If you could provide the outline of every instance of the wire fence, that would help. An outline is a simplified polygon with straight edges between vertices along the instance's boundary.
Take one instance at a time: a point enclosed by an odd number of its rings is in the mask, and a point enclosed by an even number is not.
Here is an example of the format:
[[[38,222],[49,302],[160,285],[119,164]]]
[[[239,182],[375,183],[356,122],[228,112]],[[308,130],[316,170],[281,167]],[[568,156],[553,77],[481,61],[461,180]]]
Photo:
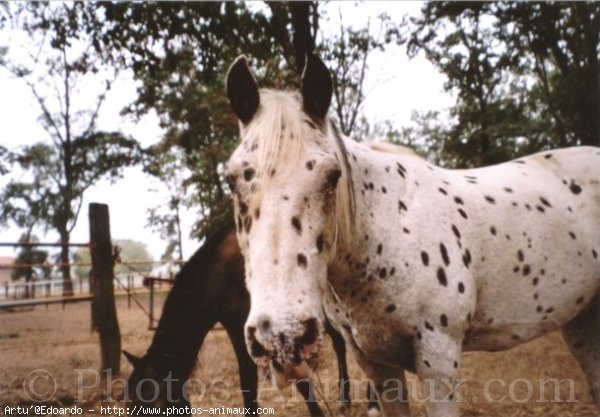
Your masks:
[[[72,270],[72,290],[74,294],[82,295],[91,293],[89,276],[82,276],[75,273],[76,268],[91,268],[91,262],[50,262],[45,263],[20,263],[0,264],[0,274],[4,273],[3,280],[0,284],[0,301],[12,299],[12,300],[32,298],[48,298],[62,295],[67,286],[61,275],[53,279],[43,278],[36,278],[26,282],[23,278],[13,281],[10,277],[12,270],[18,270],[37,269],[47,271],[55,271],[65,266],[69,266]],[[125,261],[117,260],[116,265],[122,265],[129,269],[127,273],[114,276],[117,286],[116,291],[124,291],[128,293],[148,288],[150,284],[145,280],[149,277],[174,279],[174,271],[149,272],[145,269],[138,267],[146,265],[163,265],[167,264],[177,266],[183,262],[170,260],[151,260],[135,259]],[[7,245],[5,242],[0,244]]]
[[[0,310],[4,307],[11,309],[15,306],[43,304],[77,299],[84,301],[91,299],[93,291],[89,274],[81,271],[92,267],[92,262],[83,262],[57,262],[23,263],[15,262],[0,264]],[[126,293],[129,309],[133,304],[147,316],[150,330],[155,329],[156,322],[154,305],[155,301],[155,291],[170,288],[174,281],[174,276],[183,261],[135,259],[121,260],[120,255],[120,250],[116,249],[114,257],[114,266],[121,265],[127,269],[126,274],[115,274],[114,279],[114,293]],[[86,247],[92,249],[92,243],[71,243],[67,244],[42,242],[0,242],[0,247],[28,248],[45,247]],[[72,279],[70,284],[64,281],[61,274],[56,274],[55,279],[49,279],[53,271],[58,271],[66,266],[70,267]],[[14,270],[29,270],[29,281],[23,279],[23,272],[19,273],[22,279],[12,280]],[[157,271],[152,268],[150,272],[143,266],[168,265],[167,270]],[[149,304],[145,307],[141,295],[142,291]],[[68,288],[70,297],[61,298]]]

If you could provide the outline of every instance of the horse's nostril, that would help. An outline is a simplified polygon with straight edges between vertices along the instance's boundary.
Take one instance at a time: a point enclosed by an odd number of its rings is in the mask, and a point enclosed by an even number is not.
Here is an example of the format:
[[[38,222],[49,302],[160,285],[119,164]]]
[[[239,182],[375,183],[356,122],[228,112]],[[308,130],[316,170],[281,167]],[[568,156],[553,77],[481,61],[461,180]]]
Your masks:
[[[270,332],[271,326],[271,322],[269,316],[262,314],[264,315],[260,315],[257,319],[257,324],[258,330],[262,333],[266,333]]]
[[[319,332],[317,319],[309,319],[304,322],[305,327],[305,331],[301,339],[301,343],[304,345],[310,345],[314,343],[317,339]]]
[[[264,348],[258,341],[254,340],[253,340],[251,344],[251,355],[256,358],[260,358],[266,354],[266,350]]]

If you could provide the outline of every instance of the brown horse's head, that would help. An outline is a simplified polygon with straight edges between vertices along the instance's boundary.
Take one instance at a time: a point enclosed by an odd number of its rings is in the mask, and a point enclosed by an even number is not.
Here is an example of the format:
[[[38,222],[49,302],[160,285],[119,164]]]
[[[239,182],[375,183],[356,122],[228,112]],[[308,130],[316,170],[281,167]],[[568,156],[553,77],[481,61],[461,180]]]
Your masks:
[[[122,352],[133,367],[133,370],[124,389],[122,401],[129,403],[133,406],[155,407],[163,409],[173,406],[180,408],[190,407],[190,403],[186,390],[185,378],[177,378],[170,372],[161,372],[160,367],[152,363],[146,355],[142,357],[138,357],[126,351]]]

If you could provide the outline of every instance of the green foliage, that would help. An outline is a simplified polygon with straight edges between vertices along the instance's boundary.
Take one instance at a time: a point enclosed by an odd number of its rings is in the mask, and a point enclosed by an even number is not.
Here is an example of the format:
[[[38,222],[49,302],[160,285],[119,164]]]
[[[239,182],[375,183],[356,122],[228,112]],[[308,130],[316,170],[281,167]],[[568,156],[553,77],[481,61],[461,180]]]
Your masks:
[[[41,125],[47,134],[47,139],[14,152],[12,158],[18,166],[18,172],[24,175],[12,177],[0,195],[0,217],[28,230],[40,226],[45,233],[51,228],[58,233],[61,243],[67,244],[79,214],[85,190],[102,178],[117,179],[123,167],[139,162],[141,158],[138,142],[115,132],[98,132],[96,128],[98,113],[114,78],[114,72],[98,75],[98,60],[89,53],[89,40],[80,29],[79,23],[85,22],[85,14],[79,13],[76,5],[64,3],[14,3],[10,13],[18,29],[25,30],[39,54],[26,63],[17,62],[9,56],[2,60],[3,68],[28,86],[39,107]],[[82,77],[89,73],[94,74],[95,84],[103,88],[96,97],[91,108],[75,108],[75,100],[90,93],[78,91]],[[61,251],[62,272],[67,294],[71,287],[68,246],[64,245]]]
[[[170,247],[180,246],[179,207],[195,208],[198,212],[198,222],[191,234],[201,238],[217,227],[226,219],[230,204],[221,173],[222,165],[236,145],[238,134],[237,122],[231,112],[224,93],[223,80],[229,64],[242,52],[248,55],[256,68],[262,69],[257,74],[263,85],[271,85],[291,74],[296,61],[288,34],[293,18],[292,7],[285,4],[269,4],[259,7],[239,2],[221,3],[122,3],[80,4],[84,14],[101,16],[102,30],[90,24],[90,33],[97,51],[108,56],[108,61],[133,68],[135,78],[139,80],[138,99],[126,109],[124,113],[139,116],[155,110],[166,133],[161,143],[146,151],[146,170],[168,184],[172,193],[164,207],[151,210],[149,220],[151,226],[162,231],[165,237],[171,236]],[[163,163],[166,154],[178,157],[180,172],[186,173],[176,186],[172,183],[173,172],[157,171],[154,167]]]
[[[396,27],[385,14],[378,16],[377,21],[379,27],[376,34],[372,33],[370,19],[366,26],[358,29],[344,25],[341,13],[339,32],[323,38],[317,49],[318,54],[327,62],[331,70],[333,85],[333,96],[331,114],[343,133],[360,141],[361,136],[357,130],[365,121],[360,116],[363,102],[367,98],[364,89],[364,81],[368,68],[367,61],[371,53],[378,50],[383,51],[386,45],[395,40],[398,34]]]
[[[121,262],[125,264],[117,264],[115,268],[115,274],[125,274],[132,273],[132,271],[143,273],[147,273],[151,271],[153,267],[151,263],[143,264],[138,264],[132,265],[133,269],[125,265],[129,261],[138,261],[149,262],[153,260],[147,249],[146,245],[142,242],[129,239],[118,239],[113,242],[113,245],[120,248],[119,255]]]
[[[552,147],[583,144],[598,144],[600,135],[600,91],[598,76],[598,44],[600,29],[600,5],[596,3],[569,3],[488,2],[484,3],[431,2],[424,5],[422,16],[412,20],[408,34],[404,38],[412,55],[422,52],[447,78],[445,88],[457,94],[457,103],[450,115],[452,121],[450,127],[438,126],[437,131],[445,131],[448,137],[443,146],[444,158],[461,167],[497,163],[524,154]]]
[[[169,186],[170,195],[163,205],[149,210],[149,225],[160,232],[168,242],[167,257],[180,250],[181,240],[179,212],[181,208],[195,208],[198,221],[191,233],[199,238],[209,235],[230,218],[231,205],[222,174],[223,164],[238,143],[238,126],[224,93],[224,77],[231,62],[242,52],[248,56],[261,86],[284,87],[297,86],[304,63],[305,54],[314,50],[321,13],[317,2],[276,2],[254,3],[235,2],[137,3],[90,3],[80,2],[65,7],[69,11],[60,18],[48,11],[45,5],[29,7],[37,18],[28,24],[32,28],[47,28],[52,45],[58,48],[81,32],[86,33],[94,50],[105,62],[116,67],[132,69],[138,83],[138,97],[123,113],[138,117],[155,110],[166,133],[160,143],[146,150],[144,161],[145,170]],[[362,88],[368,54],[393,39],[393,24],[381,17],[379,37],[375,37],[367,30],[340,27],[340,35],[317,47],[335,70],[336,100],[333,107],[345,133],[353,131],[365,95]],[[90,54],[80,61],[88,65],[91,58]]]
[[[121,173],[120,169],[124,166],[131,165],[139,160],[139,152],[137,142],[116,133],[95,132],[82,137],[77,137],[71,142],[69,163],[72,179],[67,182],[64,168],[65,164],[64,149],[42,143],[24,147],[15,156],[17,164],[24,175],[19,176],[28,180],[11,179],[0,194],[0,216],[11,220],[20,228],[30,229],[37,225],[47,230],[64,227],[70,232],[80,212],[84,191],[101,178],[118,178]]]
[[[180,214],[183,203],[182,199],[186,193],[183,182],[187,175],[183,157],[177,149],[173,148],[162,152],[158,146],[149,149],[150,156],[147,161],[146,168],[147,172],[160,180],[168,188],[169,198],[166,202],[159,206],[148,209],[148,226],[159,232],[161,238],[168,242],[161,259],[174,259],[183,260],[181,220]]]
[[[241,53],[248,55],[261,85],[275,87],[297,86],[305,54],[314,50],[320,15],[317,4],[312,2],[298,3],[269,2],[262,5],[229,2],[225,3],[183,3],[103,4],[98,10],[110,24],[96,36],[99,50],[109,50],[114,61],[122,60],[132,67],[140,84],[138,98],[125,112],[139,116],[151,110],[157,111],[166,133],[160,144],[149,150],[147,171],[168,184],[172,193],[163,206],[149,210],[149,224],[163,233],[173,251],[180,245],[179,209],[183,207],[196,208],[198,220],[191,234],[200,239],[219,229],[231,216],[231,205],[222,174],[223,164],[237,145],[239,128],[224,94],[224,77],[231,62]],[[341,27],[339,36],[331,40],[325,40],[317,48],[335,70],[336,99],[334,103],[335,112],[345,133],[352,131],[365,96],[362,87],[368,53],[393,39],[393,25],[383,17],[379,20],[381,28],[379,37],[374,37],[369,30],[357,30]],[[165,155],[172,155],[181,161],[179,171],[188,173],[178,186],[172,185],[173,172],[156,172],[151,165],[163,164]]]
[[[76,276],[80,279],[90,279],[91,263],[91,259],[90,252],[88,248],[78,248],[73,254],[73,261],[75,264],[79,264],[74,267],[74,272]]]
[[[113,241],[113,247],[119,247],[119,258],[121,262],[115,265],[115,275],[125,275],[135,273],[147,273],[151,271],[153,266],[150,262],[154,260],[149,253],[145,244],[141,242],[130,239],[117,239]],[[75,266],[75,272],[78,277],[86,279],[89,278],[91,266],[90,268],[91,259],[89,248],[80,248],[74,254],[74,261],[83,265]],[[131,269],[125,264],[132,261],[143,261],[148,263],[133,264]]]
[[[28,282],[38,279],[50,279],[51,267],[46,266],[42,266],[42,264],[46,263],[48,258],[48,252],[38,249],[26,246],[22,246],[13,263],[19,266],[11,272],[11,279],[16,280],[23,278]],[[28,233],[24,233],[19,239],[19,243],[31,242],[32,243],[38,242],[38,239]],[[21,267],[24,265],[32,265],[29,267]]]

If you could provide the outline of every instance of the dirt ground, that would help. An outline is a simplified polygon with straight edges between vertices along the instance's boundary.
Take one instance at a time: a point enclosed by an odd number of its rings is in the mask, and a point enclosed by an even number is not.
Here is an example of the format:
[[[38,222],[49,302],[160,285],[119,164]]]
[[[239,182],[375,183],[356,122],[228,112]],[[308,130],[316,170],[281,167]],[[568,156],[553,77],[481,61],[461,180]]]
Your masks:
[[[123,359],[121,375],[101,379],[97,372],[100,362],[98,335],[90,333],[90,311],[89,302],[69,305],[39,306],[33,310],[9,313],[0,311],[0,416],[6,412],[6,406],[32,405],[31,396],[37,394],[44,398],[43,404],[70,406],[76,402],[84,411],[83,415],[98,415],[99,406],[115,405],[107,395],[107,391],[118,392],[119,378],[127,378],[132,368]],[[463,355],[460,379],[465,381],[461,387],[461,411],[463,416],[590,416],[599,414],[590,396],[583,374],[568,352],[560,335],[555,333],[506,352],[496,353],[469,353]],[[226,333],[220,330],[213,330],[208,336],[200,353],[192,387],[192,405],[196,407],[242,407],[238,381],[237,364]],[[123,349],[142,356],[150,342],[153,332],[148,330],[148,317],[134,304],[128,309],[126,297],[118,297],[117,304]],[[264,377],[260,383],[260,406],[275,408],[275,414],[294,417],[308,414],[299,394],[290,389],[278,393]],[[337,368],[332,350],[328,347],[315,377],[318,386],[317,395],[327,415],[338,415],[335,399],[337,395]],[[365,388],[366,382],[354,361],[349,356],[353,405],[347,417],[366,416]],[[414,375],[409,375],[408,389],[411,394],[411,407],[415,415],[424,416],[424,409]],[[165,295],[161,295],[157,298],[158,314]],[[145,295],[137,295],[141,302],[147,306]],[[555,392],[555,380],[560,380],[559,389]]]

